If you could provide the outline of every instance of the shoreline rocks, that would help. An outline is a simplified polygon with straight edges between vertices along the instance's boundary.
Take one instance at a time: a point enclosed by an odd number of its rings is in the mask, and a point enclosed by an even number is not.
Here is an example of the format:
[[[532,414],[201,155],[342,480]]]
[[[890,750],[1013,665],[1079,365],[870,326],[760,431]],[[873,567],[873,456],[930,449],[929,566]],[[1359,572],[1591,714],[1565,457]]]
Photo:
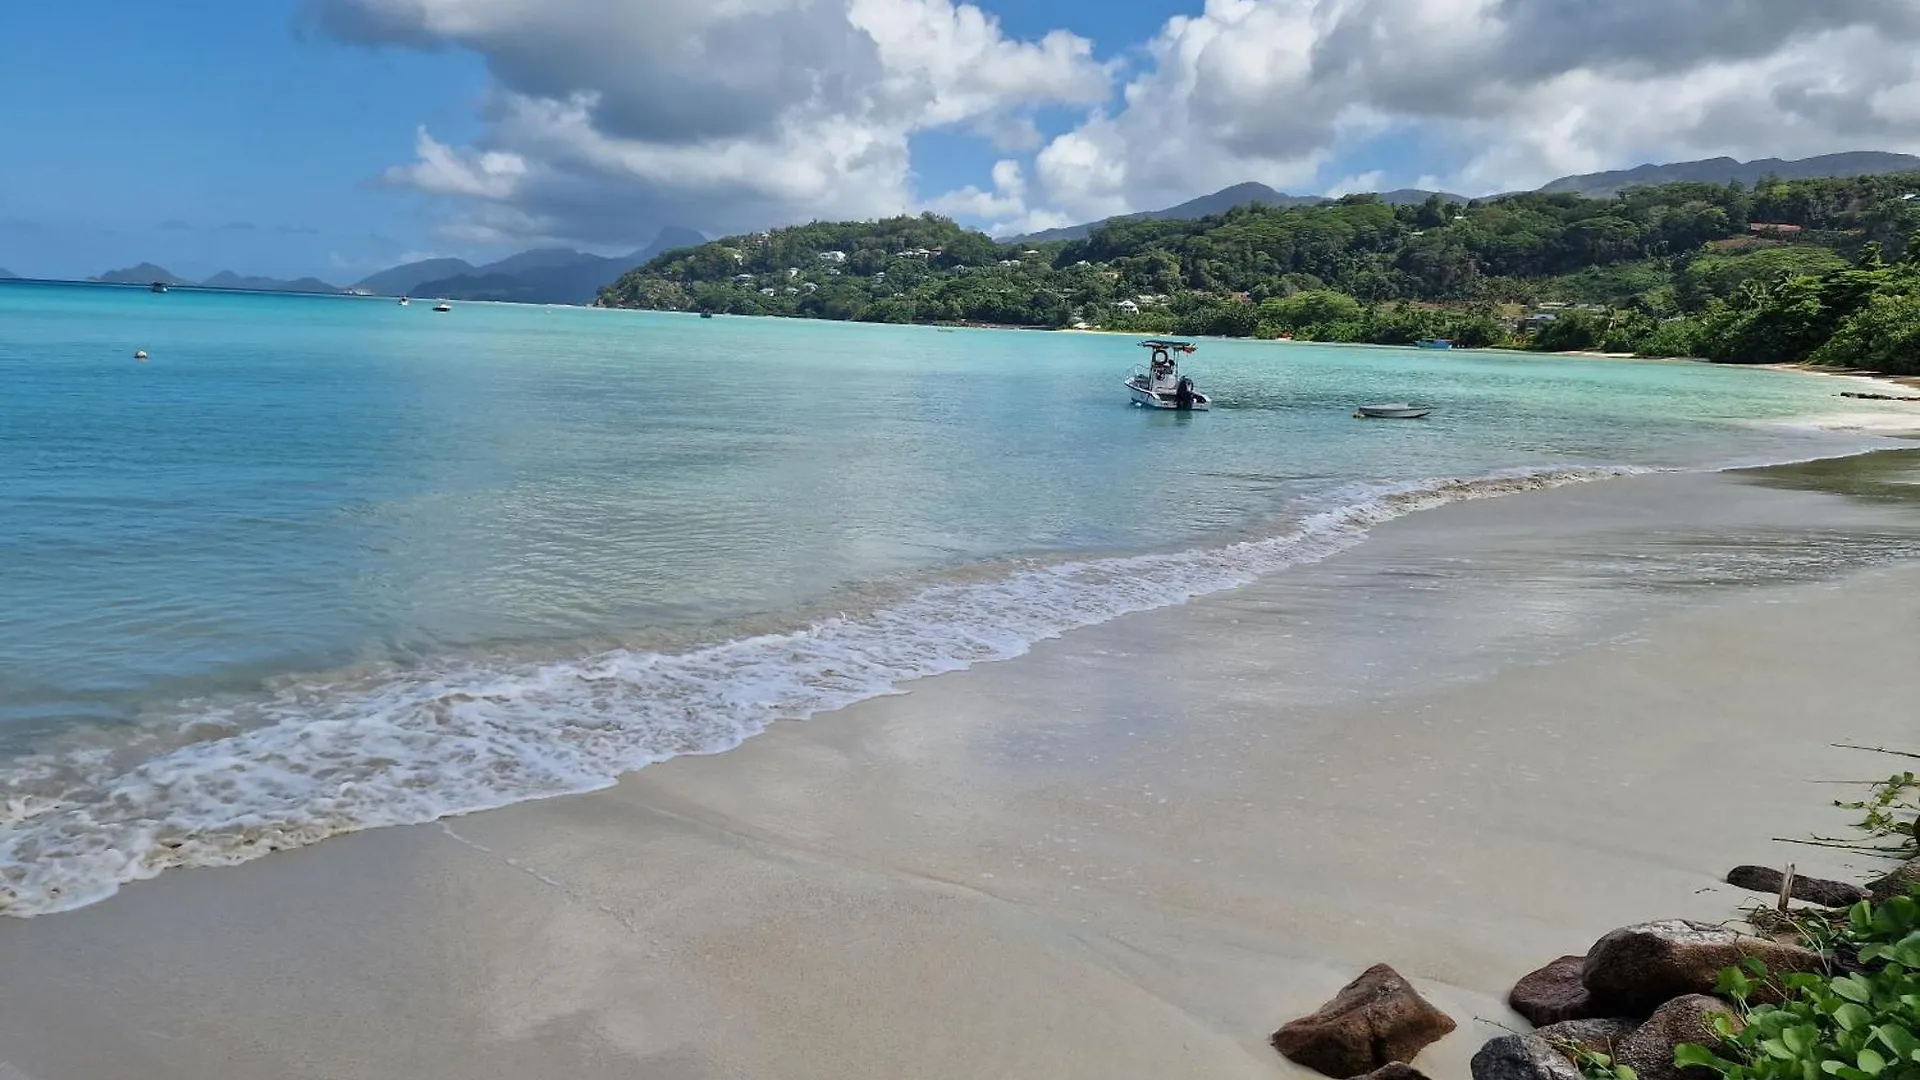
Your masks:
[[[1473,1080],[1583,1080],[1582,1073],[1568,1058],[1537,1034],[1517,1034],[1495,1038],[1484,1045],[1471,1059],[1470,1072]]]
[[[1457,1023],[1426,1000],[1390,967],[1379,963],[1365,972],[1314,1013],[1284,1025],[1271,1038],[1272,1045],[1289,1060],[1339,1080],[1363,1076],[1395,1064],[1410,1062],[1422,1049],[1455,1030]]]
[[[1868,890],[1852,884],[1824,879],[1796,876],[1792,882],[1791,898],[1826,907],[1848,907],[1869,896]],[[1727,883],[1743,889],[1777,896],[1784,881],[1783,872],[1770,868],[1750,865],[1737,867],[1728,873],[1725,879]]]
[[[1568,955],[1523,977],[1513,987],[1508,997],[1509,1006],[1537,1028],[1568,1021],[1587,1019],[1595,1015],[1591,997],[1582,980],[1584,955]]]
[[[1908,894],[1912,890],[1920,887],[1920,858],[1910,859],[1900,867],[1869,884],[1868,889],[1871,898],[1877,902]]]
[[[1634,1069],[1641,1080],[1694,1080],[1697,1071],[1679,1069],[1675,1063],[1675,1048],[1685,1042],[1718,1050],[1727,1042],[1715,1026],[1716,1018],[1725,1017],[1736,1032],[1745,1025],[1736,1010],[1720,999],[1704,995],[1690,995],[1669,1001],[1622,1040],[1615,1056],[1617,1061]]]
[[[1721,969],[1734,967],[1751,958],[1763,962],[1772,974],[1822,971],[1822,956],[1808,949],[1738,933],[1720,926],[1681,920],[1667,920],[1618,929],[1604,936],[1588,953],[1583,964],[1582,981],[1597,1007],[1606,1014],[1646,1017],[1674,998],[1714,992]],[[1763,1003],[1766,994],[1763,986],[1753,1001]]]

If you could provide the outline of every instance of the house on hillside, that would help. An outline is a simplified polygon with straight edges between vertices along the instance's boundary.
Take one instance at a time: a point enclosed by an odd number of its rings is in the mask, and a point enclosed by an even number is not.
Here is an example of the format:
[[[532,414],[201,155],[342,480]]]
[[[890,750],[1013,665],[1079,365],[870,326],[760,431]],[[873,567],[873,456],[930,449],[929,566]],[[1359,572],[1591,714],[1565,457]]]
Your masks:
[[[1140,307],[1136,301],[1129,299],[1124,299],[1114,303],[1115,308],[1125,314],[1134,315],[1139,313]]]
[[[1752,222],[1748,226],[1749,232],[1755,235],[1775,237],[1792,236],[1803,232],[1803,227],[1798,225],[1779,223]]]
[[[844,264],[848,259],[848,253],[840,250],[832,250],[819,253],[818,258],[821,262],[834,265]]]

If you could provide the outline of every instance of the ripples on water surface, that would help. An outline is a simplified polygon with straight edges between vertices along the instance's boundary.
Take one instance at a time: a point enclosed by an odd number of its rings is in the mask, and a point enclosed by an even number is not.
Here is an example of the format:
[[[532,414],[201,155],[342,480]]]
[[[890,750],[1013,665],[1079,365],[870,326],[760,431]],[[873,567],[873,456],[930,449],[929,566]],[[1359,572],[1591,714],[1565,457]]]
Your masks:
[[[1128,409],[1119,380],[1139,352],[1123,337],[881,327],[477,305],[443,315],[382,301],[0,284],[0,741],[10,798],[0,842],[17,914],[61,908],[173,863],[226,861],[334,832],[593,786],[661,756],[729,746],[765,722],[867,697],[906,678],[1021,652],[1035,638],[1223,587],[1350,544],[1370,522],[1436,501],[1515,486],[1430,488],[1429,478],[1546,475],[1555,483],[1629,469],[1706,467],[1843,453],[1867,441],[1792,423],[1849,409],[1821,379],[1706,367],[1209,341],[1187,366],[1222,407],[1202,417]],[[1440,411],[1425,423],[1356,423],[1353,404],[1385,398],[1432,401]]]

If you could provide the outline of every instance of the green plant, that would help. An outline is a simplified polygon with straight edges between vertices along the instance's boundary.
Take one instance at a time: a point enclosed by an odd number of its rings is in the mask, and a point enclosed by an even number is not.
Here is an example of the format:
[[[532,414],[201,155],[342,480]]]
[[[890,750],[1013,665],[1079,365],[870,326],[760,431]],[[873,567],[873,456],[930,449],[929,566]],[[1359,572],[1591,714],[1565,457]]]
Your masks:
[[[1911,842],[1914,836],[1912,824],[1915,814],[1920,812],[1920,782],[1911,770],[1891,776],[1885,781],[1876,784],[1871,795],[1867,799],[1856,801],[1835,801],[1839,808],[1863,812],[1865,816],[1855,827],[1874,837],[1900,837]]]
[[[1638,1074],[1630,1066],[1615,1063],[1610,1054],[1594,1050],[1572,1040],[1550,1039],[1548,1044],[1572,1062],[1586,1080],[1638,1080]]]
[[[1833,975],[1789,974],[1775,983],[1759,961],[1722,972],[1718,992],[1736,1002],[1745,1021],[1739,1029],[1724,1016],[1714,1022],[1725,1043],[1720,1052],[1695,1044],[1684,1044],[1675,1049],[1676,1066],[1706,1070],[1732,1080],[1920,1080],[1920,900],[1901,896],[1877,905],[1863,901],[1852,909],[1838,939],[1856,950],[1862,970]],[[1752,1007],[1748,1004],[1763,985],[1784,996],[1782,1003]]]

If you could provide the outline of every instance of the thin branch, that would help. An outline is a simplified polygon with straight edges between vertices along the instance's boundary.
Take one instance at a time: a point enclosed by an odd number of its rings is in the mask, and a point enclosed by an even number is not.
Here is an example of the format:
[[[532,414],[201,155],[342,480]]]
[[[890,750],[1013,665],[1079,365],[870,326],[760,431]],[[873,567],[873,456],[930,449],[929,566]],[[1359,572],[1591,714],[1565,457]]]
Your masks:
[[[1871,846],[1860,843],[1826,839],[1802,839],[1775,837],[1775,842],[1893,855],[1903,855],[1908,850],[1905,846],[1895,847],[1885,847]]]
[[[1873,747],[1850,744],[1844,744],[1836,743],[1831,745],[1838,748],[1857,750],[1907,758],[1920,759],[1920,753],[1895,750],[1882,747]]]

